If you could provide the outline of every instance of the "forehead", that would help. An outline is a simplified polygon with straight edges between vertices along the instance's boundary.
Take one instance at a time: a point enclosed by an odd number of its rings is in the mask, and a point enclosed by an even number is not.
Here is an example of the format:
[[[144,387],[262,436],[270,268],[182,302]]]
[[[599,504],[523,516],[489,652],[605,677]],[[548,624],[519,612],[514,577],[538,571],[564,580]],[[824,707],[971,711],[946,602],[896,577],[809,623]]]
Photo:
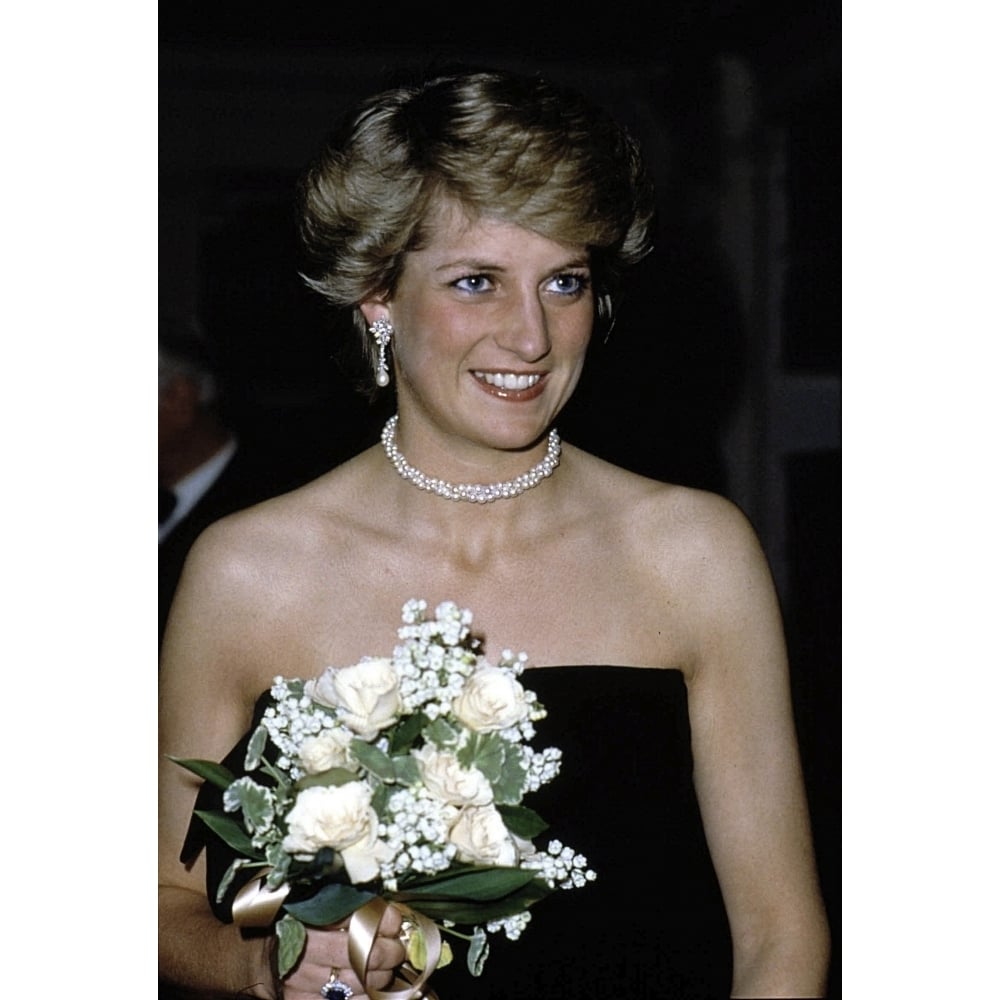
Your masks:
[[[586,261],[588,255],[585,247],[562,243],[497,215],[482,213],[477,214],[454,199],[442,197],[435,200],[425,218],[420,246],[408,254],[438,259],[457,254],[464,256],[496,253],[502,256],[529,253],[533,256],[548,256],[567,260]]]

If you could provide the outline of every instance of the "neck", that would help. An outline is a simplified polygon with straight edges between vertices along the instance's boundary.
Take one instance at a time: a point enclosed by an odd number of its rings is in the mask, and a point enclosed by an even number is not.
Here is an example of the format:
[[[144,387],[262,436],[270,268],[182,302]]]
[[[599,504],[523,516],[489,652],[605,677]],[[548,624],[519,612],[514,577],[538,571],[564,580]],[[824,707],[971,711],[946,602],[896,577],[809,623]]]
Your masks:
[[[553,429],[547,434],[545,454],[540,460],[510,478],[466,481],[450,481],[427,473],[410,463],[396,443],[397,417],[393,417],[386,423],[382,436],[382,443],[386,456],[401,478],[420,490],[424,490],[443,500],[481,504],[514,501],[552,475],[559,464],[561,445],[557,432]]]
[[[575,502],[572,490],[574,449],[565,446],[558,470],[535,487],[514,498],[485,503],[451,501],[417,487],[400,477],[388,460],[381,445],[376,445],[368,454],[378,485],[369,487],[379,499],[375,522],[400,550],[420,552],[418,559],[445,572],[471,572],[477,574],[503,574],[516,553],[538,550],[559,533]]]

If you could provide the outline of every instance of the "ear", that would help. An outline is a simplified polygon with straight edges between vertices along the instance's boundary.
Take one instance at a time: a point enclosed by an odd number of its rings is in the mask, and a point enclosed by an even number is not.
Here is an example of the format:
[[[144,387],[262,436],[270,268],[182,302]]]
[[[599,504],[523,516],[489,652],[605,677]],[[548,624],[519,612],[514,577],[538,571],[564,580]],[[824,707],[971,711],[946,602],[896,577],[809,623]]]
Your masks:
[[[364,318],[366,323],[369,327],[378,319],[383,319],[387,321],[391,321],[390,311],[388,305],[388,301],[383,297],[378,297],[365,300],[359,304],[359,308]]]

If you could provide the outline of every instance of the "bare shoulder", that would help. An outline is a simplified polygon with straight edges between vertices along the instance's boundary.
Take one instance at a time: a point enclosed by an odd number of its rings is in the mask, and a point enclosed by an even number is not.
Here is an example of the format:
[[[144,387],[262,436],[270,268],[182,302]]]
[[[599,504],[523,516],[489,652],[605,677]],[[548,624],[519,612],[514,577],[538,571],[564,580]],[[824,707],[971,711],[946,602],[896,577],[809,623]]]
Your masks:
[[[706,637],[728,627],[725,623],[752,618],[773,618],[775,607],[770,571],[753,527],[736,504],[715,493],[646,478],[589,456],[581,456],[581,471],[589,485],[590,520],[602,522],[602,559],[620,558],[615,579],[629,594],[625,613],[648,634],[673,636],[670,648],[650,652],[654,661],[677,666],[697,660]]]
[[[770,571],[756,533],[748,519],[736,504],[720,495],[708,491],[673,485],[659,484],[642,502],[639,515],[633,522],[637,529],[632,541],[669,577],[672,588],[686,593],[688,606],[706,613],[731,612],[744,598],[769,595],[772,587]]]
[[[745,515],[735,503],[716,493],[688,487],[665,485],[650,497],[644,511],[661,538],[668,539],[672,547],[686,558],[686,564],[692,572],[733,572],[748,562],[755,562],[763,556],[756,533]]]
[[[211,525],[200,537],[192,550],[190,571],[206,573],[226,589],[248,587],[252,589],[263,581],[276,581],[294,573],[299,576],[317,556],[319,541],[328,552],[337,538],[346,543],[357,531],[355,498],[358,492],[356,459],[299,488],[226,517]]]
[[[337,588],[345,586],[342,568],[349,559],[348,549],[359,544],[356,474],[341,467],[294,491],[223,518],[204,530],[189,554],[174,601],[164,643],[164,660],[186,663],[192,669],[219,671],[231,663],[251,685],[278,672],[277,666],[297,652],[309,628],[304,609],[314,608],[321,593],[336,602]]]
[[[654,555],[662,543],[668,544],[671,552],[690,561],[692,566],[725,563],[732,559],[752,558],[760,552],[755,532],[746,517],[736,504],[716,493],[647,478],[589,455],[580,453],[593,501],[601,506],[603,516],[629,526],[628,537]]]
[[[680,665],[690,683],[712,675],[721,682],[735,665],[749,676],[758,676],[784,663],[783,628],[771,571],[754,528],[739,507],[728,499],[709,491],[656,483],[639,493],[629,524],[632,559],[642,567],[648,591],[659,604],[646,606],[660,621],[669,621],[682,641],[683,654]]]

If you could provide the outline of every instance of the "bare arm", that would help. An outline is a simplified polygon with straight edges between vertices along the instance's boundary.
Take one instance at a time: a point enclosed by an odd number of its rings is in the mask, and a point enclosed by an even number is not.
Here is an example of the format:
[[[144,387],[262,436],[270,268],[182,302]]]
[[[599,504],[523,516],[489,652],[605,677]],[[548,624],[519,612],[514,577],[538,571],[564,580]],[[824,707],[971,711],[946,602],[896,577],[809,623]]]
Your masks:
[[[211,912],[205,892],[204,855],[188,870],[178,860],[201,782],[169,759],[166,755],[221,760],[249,725],[250,711],[235,664],[246,651],[241,649],[238,608],[252,587],[245,570],[213,533],[195,546],[176,596],[164,642],[160,673],[159,792],[160,969],[162,978],[188,989],[237,993],[240,989],[255,997],[276,997],[270,963],[270,941],[266,938],[244,938],[237,927],[220,923]]]
[[[696,784],[710,849],[723,893],[734,939],[734,997],[816,997],[824,995],[829,955],[829,931],[819,888],[792,714],[783,631],[769,570],[752,530],[738,511],[715,497],[692,568],[695,598],[694,617],[699,650],[688,680]]]
[[[363,988],[349,968],[348,937],[340,927],[309,930],[304,954],[292,973],[279,986],[272,970],[273,934],[244,934],[236,926],[216,920],[206,897],[204,854],[188,869],[178,860],[201,782],[166,756],[221,760],[247,730],[256,698],[283,669],[286,642],[280,631],[296,615],[293,606],[281,608],[268,583],[266,539],[254,538],[251,544],[229,523],[211,528],[194,547],[173,607],[164,642],[160,679],[159,913],[160,975],[164,980],[199,995],[215,997],[236,995],[291,1000],[316,996],[335,966],[360,1000],[365,1000]],[[398,911],[388,909],[372,959],[370,984],[381,989],[393,979],[390,970],[403,960]]]

